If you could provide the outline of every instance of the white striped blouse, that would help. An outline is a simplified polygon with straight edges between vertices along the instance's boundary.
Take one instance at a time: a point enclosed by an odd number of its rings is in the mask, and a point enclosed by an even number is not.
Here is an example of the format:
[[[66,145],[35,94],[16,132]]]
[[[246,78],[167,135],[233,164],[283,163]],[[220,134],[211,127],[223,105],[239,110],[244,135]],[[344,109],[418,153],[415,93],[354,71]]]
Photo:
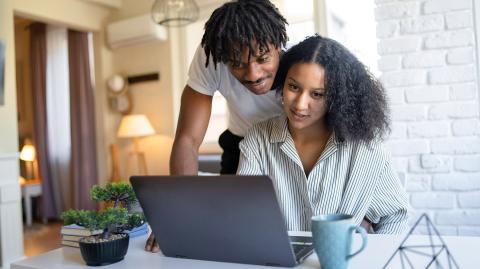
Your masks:
[[[288,130],[287,118],[283,115],[254,125],[247,133],[244,139],[240,144],[241,155],[237,174],[248,175],[269,175],[272,179],[280,206],[285,218],[288,230],[297,231],[310,231],[311,216],[322,214],[342,213],[353,215],[355,224],[360,225],[364,217],[372,223],[373,230],[377,233],[401,233],[407,226],[408,217],[407,213],[408,207],[407,195],[390,163],[389,157],[384,151],[380,143],[373,142],[368,144],[360,142],[338,141],[333,133],[330,137],[324,150],[319,159],[307,177],[291,136]]]

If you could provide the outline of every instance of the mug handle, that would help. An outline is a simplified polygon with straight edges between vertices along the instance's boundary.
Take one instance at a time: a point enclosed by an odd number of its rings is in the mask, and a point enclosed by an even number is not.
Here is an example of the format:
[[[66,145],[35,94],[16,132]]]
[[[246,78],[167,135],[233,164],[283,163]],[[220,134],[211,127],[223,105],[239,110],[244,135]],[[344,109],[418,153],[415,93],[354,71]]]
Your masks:
[[[347,260],[351,259],[353,257],[358,254],[365,249],[368,240],[366,231],[363,227],[357,226],[352,226],[351,229],[352,232],[355,231],[359,232],[362,238],[362,245],[359,250],[353,253],[354,254],[347,255]],[[352,234],[349,235],[352,236]]]

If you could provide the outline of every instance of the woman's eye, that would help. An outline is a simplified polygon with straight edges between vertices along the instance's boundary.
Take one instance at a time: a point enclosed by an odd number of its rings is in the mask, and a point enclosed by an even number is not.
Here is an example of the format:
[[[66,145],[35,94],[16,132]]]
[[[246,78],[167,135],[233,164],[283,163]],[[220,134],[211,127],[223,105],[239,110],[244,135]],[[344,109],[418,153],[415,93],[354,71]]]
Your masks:
[[[293,84],[288,84],[288,88],[293,91],[297,91],[299,89],[297,85]]]
[[[322,98],[326,95],[322,92],[313,92],[312,95],[314,98]]]

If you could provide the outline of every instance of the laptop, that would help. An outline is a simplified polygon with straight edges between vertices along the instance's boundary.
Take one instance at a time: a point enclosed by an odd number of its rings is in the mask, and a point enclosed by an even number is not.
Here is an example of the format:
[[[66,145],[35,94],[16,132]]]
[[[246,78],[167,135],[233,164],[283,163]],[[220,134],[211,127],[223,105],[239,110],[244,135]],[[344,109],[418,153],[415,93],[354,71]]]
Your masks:
[[[245,176],[230,175],[226,176],[132,176],[130,180],[138,199],[162,252],[165,256],[192,259],[274,266],[293,267],[300,263],[313,252],[313,247],[311,237],[289,237],[285,224],[284,218],[279,206],[271,179],[267,176]]]

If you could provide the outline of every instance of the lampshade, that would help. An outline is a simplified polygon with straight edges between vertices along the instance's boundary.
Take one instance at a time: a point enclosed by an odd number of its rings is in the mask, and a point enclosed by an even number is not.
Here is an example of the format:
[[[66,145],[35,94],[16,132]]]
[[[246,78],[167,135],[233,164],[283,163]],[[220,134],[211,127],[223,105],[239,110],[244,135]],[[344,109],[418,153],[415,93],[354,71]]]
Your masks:
[[[152,18],[155,23],[166,26],[183,26],[194,22],[198,19],[199,15],[199,9],[197,5],[194,0],[155,0],[151,10]]]
[[[20,155],[20,159],[24,161],[29,161],[33,162],[35,159],[35,149],[33,145],[29,144],[25,144],[22,148]]]
[[[135,115],[129,115],[123,116],[120,126],[117,133],[117,136],[123,138],[135,137],[146,136],[155,134],[155,131],[152,126],[148,119],[145,115],[141,114],[137,114]]]

